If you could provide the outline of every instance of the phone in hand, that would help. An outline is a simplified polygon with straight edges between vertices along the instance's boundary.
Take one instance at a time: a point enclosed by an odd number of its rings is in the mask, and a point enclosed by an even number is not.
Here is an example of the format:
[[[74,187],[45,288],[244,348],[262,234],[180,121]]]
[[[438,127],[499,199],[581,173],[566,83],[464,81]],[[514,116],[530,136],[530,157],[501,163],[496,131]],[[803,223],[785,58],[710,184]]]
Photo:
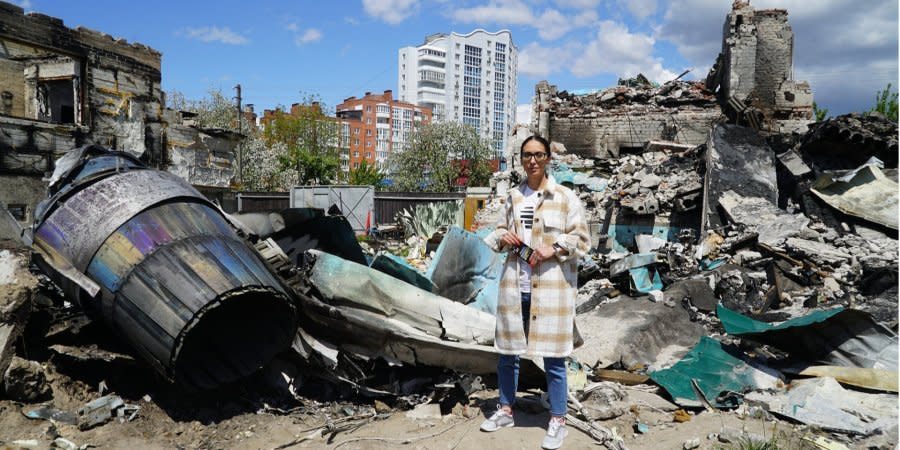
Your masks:
[[[526,262],[530,262],[529,261],[534,251],[532,248],[522,243],[516,250],[516,254],[522,259]]]

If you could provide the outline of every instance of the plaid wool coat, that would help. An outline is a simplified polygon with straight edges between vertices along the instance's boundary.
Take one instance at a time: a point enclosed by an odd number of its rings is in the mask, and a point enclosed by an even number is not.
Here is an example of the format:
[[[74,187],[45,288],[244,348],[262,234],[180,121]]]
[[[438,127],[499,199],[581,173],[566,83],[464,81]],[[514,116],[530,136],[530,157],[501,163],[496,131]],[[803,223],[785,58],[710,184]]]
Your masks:
[[[575,304],[577,289],[577,264],[590,248],[590,239],[583,206],[577,195],[571,190],[547,178],[538,190],[540,197],[535,213],[532,234],[531,247],[535,248],[556,243],[567,251],[533,267],[529,335],[526,341],[522,317],[519,283],[519,264],[527,264],[513,252],[509,252],[502,273],[496,320],[495,347],[499,353],[537,357],[566,357],[573,351]],[[500,238],[509,228],[522,237],[521,224],[516,221],[514,215],[515,208],[524,198],[522,192],[524,183],[511,191],[504,205],[504,215],[500,220],[495,231],[485,238],[485,243],[495,251],[511,250],[501,247]]]

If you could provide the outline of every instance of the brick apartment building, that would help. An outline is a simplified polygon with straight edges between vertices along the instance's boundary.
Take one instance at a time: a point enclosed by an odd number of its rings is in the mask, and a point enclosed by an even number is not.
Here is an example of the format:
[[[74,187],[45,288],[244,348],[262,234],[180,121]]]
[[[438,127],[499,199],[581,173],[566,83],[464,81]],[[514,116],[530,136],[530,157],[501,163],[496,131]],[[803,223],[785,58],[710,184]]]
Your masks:
[[[392,90],[386,90],[381,94],[373,94],[367,91],[362,98],[350,97],[336,107],[336,115],[343,123],[349,125],[344,127],[349,133],[349,168],[356,168],[363,160],[380,168],[384,167],[388,157],[392,151],[402,151],[408,148],[411,132],[421,123],[429,123],[432,118],[432,112],[430,108],[394,100]]]

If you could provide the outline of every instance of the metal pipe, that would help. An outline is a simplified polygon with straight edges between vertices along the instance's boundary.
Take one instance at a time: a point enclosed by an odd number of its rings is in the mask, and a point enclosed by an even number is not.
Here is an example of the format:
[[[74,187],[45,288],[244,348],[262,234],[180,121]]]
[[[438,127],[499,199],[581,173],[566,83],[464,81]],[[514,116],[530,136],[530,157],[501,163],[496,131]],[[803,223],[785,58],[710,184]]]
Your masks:
[[[78,304],[108,324],[130,344],[138,354],[166,378],[189,389],[207,389],[229,383],[252,373],[289,345],[297,329],[295,303],[275,275],[271,273],[258,253],[238,236],[224,215],[195,189],[174,174],[148,169],[131,156],[93,146],[79,149],[58,167],[50,187],[54,195],[39,206],[33,229],[33,245],[42,268]],[[92,282],[100,288],[96,290],[84,289]],[[70,275],[73,271],[88,281]]]

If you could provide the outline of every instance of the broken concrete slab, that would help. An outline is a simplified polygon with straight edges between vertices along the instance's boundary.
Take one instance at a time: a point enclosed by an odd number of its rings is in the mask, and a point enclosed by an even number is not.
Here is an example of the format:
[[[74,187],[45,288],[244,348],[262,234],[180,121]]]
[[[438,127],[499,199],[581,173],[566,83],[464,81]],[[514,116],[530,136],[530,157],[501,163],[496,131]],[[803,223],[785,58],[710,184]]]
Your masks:
[[[797,179],[799,179],[807,175],[812,173],[812,169],[803,161],[801,156],[795,151],[791,149],[777,156],[778,160],[788,171],[791,175]]]
[[[723,225],[717,213],[717,205],[725,192],[732,191],[742,197],[758,197],[776,205],[778,200],[777,179],[773,152],[760,134],[751,128],[726,124],[714,126],[707,144],[706,162],[707,170],[704,185],[704,208],[701,221],[701,231],[718,227]]]
[[[801,214],[791,214],[782,210],[768,200],[757,197],[743,197],[730,190],[722,193],[717,202],[732,222],[746,226],[748,231],[758,233],[758,241],[773,246],[778,246],[788,238],[798,235],[809,223],[809,219]]]
[[[590,366],[606,367],[620,361],[625,368],[646,365],[659,368],[674,363],[687,352],[705,332],[701,325],[691,321],[688,313],[681,308],[672,308],[660,303],[654,303],[621,296],[617,299],[602,305],[586,313],[576,315],[576,324],[585,342],[583,346],[574,350],[572,356],[579,361]]]

